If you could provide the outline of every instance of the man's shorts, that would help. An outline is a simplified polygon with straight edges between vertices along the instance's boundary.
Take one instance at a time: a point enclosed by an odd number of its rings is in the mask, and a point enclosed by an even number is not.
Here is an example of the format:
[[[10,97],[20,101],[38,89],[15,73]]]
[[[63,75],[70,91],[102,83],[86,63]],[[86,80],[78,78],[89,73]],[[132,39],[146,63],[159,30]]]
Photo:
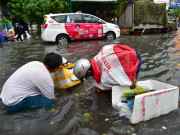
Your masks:
[[[13,106],[8,106],[4,104],[3,104],[8,111],[17,111],[24,110],[35,109],[46,108],[51,107],[55,105],[55,101],[51,99],[45,98],[47,97],[37,96],[33,96],[25,98],[22,101],[17,104]]]

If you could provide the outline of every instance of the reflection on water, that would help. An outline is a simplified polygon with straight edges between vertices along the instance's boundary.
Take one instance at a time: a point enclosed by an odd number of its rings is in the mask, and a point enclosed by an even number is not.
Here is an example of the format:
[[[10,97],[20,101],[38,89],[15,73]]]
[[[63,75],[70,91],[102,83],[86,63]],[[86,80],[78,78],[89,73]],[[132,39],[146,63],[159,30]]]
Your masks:
[[[5,111],[1,103],[0,108],[0,119],[1,123],[0,126],[1,134],[11,135],[12,134],[18,135],[31,134],[49,134],[58,135],[63,134],[72,135],[76,134],[91,135],[99,135],[103,134],[114,135],[127,134],[146,135],[165,134],[170,135],[180,134],[180,109],[163,116],[143,122],[132,126],[126,118],[120,118],[118,112],[111,106],[111,92],[104,92],[100,93],[96,92],[95,88],[91,88],[92,84],[92,77],[83,82],[84,83],[67,90],[56,90],[55,92],[58,99],[56,107],[53,109],[43,109],[35,111],[26,111],[14,113],[10,113]],[[27,62],[36,60],[41,61],[47,52],[55,52],[62,55],[64,57],[70,62],[74,62],[80,58],[93,58],[105,44],[116,44],[128,45],[137,50],[141,54],[143,62],[138,80],[154,79],[180,87],[180,31],[169,34],[146,35],[142,36],[131,36],[125,35],[113,41],[101,40],[85,41],[71,42],[70,44],[61,46],[54,44],[42,42],[38,36],[34,35],[32,39],[26,40],[22,42],[9,42],[5,44],[0,44],[0,92],[3,85],[7,78],[18,68]],[[92,117],[91,121],[83,116],[84,113],[90,113]],[[163,130],[162,126],[168,128]]]

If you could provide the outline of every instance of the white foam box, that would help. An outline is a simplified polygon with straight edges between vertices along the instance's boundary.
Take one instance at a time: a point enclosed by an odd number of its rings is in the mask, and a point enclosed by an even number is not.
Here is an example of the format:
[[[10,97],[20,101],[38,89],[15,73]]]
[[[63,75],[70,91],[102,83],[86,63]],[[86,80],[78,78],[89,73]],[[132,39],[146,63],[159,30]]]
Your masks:
[[[138,95],[135,96],[133,111],[131,115],[132,116],[127,117],[129,118],[131,123],[134,124],[141,122],[139,121],[144,121],[157,117],[161,115],[166,114],[178,108],[179,88],[176,86],[175,86],[161,82],[154,80],[148,80],[144,81],[138,81],[137,84],[138,86],[142,87],[147,90],[151,90],[153,89],[157,91],[155,91],[146,93]],[[117,85],[119,86],[114,86],[112,89],[112,106],[117,109],[122,113],[129,113],[130,111],[127,105],[126,104],[121,102],[122,100],[121,95],[122,97],[123,92],[130,90],[130,88],[129,87],[121,86]]]

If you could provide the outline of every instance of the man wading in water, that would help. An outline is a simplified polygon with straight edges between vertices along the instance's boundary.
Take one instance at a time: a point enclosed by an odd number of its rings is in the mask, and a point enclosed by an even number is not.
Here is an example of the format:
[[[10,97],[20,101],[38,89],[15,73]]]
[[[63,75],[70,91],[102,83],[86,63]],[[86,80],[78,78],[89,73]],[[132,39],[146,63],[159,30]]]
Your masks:
[[[2,89],[2,91],[0,97],[5,108],[9,111],[16,111],[30,109],[36,109],[50,107],[55,104],[54,85],[54,83],[50,73],[57,71],[57,70],[62,64],[62,56],[59,55],[54,53],[48,53],[45,57],[43,62],[33,61],[26,64],[21,67],[11,75],[5,83]]]

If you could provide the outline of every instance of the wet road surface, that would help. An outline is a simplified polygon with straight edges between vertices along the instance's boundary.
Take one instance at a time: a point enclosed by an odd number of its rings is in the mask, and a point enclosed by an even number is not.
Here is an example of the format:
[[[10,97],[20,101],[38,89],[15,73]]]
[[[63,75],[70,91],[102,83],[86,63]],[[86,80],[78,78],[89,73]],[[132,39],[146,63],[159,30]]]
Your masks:
[[[42,109],[35,111],[23,111],[15,113],[10,112],[6,112],[1,103],[0,106],[0,134],[5,135],[22,135],[26,134],[31,135],[107,135],[180,135],[180,109],[174,111],[168,114],[134,125],[131,124],[127,118],[119,117],[118,111],[112,107],[111,100],[111,92],[102,92],[98,93],[92,86],[93,77],[87,79],[84,83],[76,86],[67,90],[56,89],[55,93],[58,98],[57,104],[54,108],[46,109]],[[180,87],[180,31],[170,33],[138,36],[139,35],[121,35],[121,37],[113,41],[103,40],[82,41],[72,42],[67,45],[60,45],[43,42],[40,37],[35,34],[32,34],[32,39],[16,42],[9,42],[5,44],[0,44],[0,92],[4,83],[11,74],[18,68],[27,62],[37,60],[41,62],[47,52],[55,52],[62,55],[64,57],[70,62],[74,62],[80,58],[93,58],[104,45],[118,43],[116,44],[128,45],[137,50],[141,55],[143,63],[139,75],[138,80],[142,80],[153,79]],[[83,116],[84,113],[90,113],[92,117],[88,119]],[[163,126],[168,128],[164,130]]]

